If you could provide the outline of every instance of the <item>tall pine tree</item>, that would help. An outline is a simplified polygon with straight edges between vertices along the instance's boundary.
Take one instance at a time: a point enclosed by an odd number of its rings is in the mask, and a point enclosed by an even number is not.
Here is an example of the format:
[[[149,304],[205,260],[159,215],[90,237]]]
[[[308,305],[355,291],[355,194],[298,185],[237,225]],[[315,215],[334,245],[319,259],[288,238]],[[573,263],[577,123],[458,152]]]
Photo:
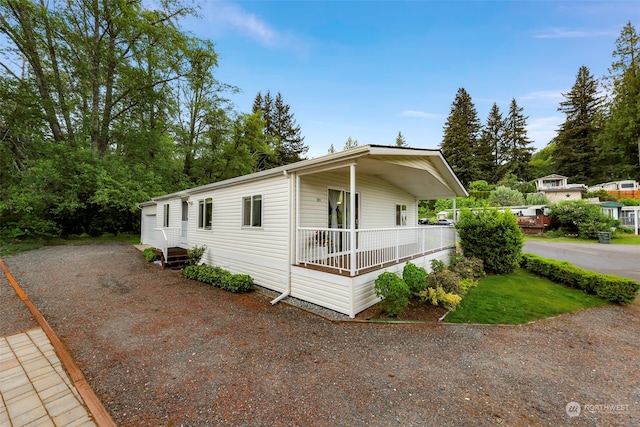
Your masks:
[[[481,125],[476,109],[470,96],[464,88],[459,88],[452,106],[451,111],[445,124],[443,140],[440,146],[443,154],[462,183],[466,186],[480,177],[478,168],[475,159]]]
[[[607,110],[604,115],[601,132],[598,137],[598,178],[602,181],[606,181],[630,178],[640,180],[640,36],[630,22],[625,26],[616,42],[616,48],[613,53],[614,61],[610,69],[608,79],[610,83],[611,98],[607,106]]]
[[[478,164],[482,177],[491,184],[494,184],[502,178],[507,160],[505,142],[505,121],[496,103],[494,103],[490,111],[485,125],[482,130],[477,152]]]
[[[399,132],[396,138],[395,143],[397,147],[408,147],[408,145],[404,136],[400,131]]]
[[[593,169],[593,164],[595,156],[595,140],[597,133],[595,122],[601,108],[602,100],[598,95],[598,83],[586,66],[581,66],[578,72],[575,83],[570,91],[562,96],[566,97],[558,109],[566,115],[565,122],[561,125],[557,135],[554,139],[555,147],[553,158],[556,172],[568,177],[572,182],[594,184],[595,180]]]
[[[308,148],[304,143],[304,138],[301,134],[300,126],[296,122],[290,110],[290,106],[284,103],[281,93],[277,94],[274,101],[269,90],[263,97],[261,93],[258,93],[253,104],[253,113],[260,112],[265,123],[265,134],[270,137],[272,148],[272,153],[269,159],[265,162],[265,168],[274,167],[284,165],[298,161],[303,160]]]
[[[526,128],[526,121],[528,117],[524,116],[523,112],[523,108],[518,106],[514,97],[510,104],[509,113],[505,123],[505,145],[507,147],[507,164],[508,172],[517,176],[520,181],[528,181],[532,179],[529,164],[534,149],[532,145],[532,141],[528,138]]]

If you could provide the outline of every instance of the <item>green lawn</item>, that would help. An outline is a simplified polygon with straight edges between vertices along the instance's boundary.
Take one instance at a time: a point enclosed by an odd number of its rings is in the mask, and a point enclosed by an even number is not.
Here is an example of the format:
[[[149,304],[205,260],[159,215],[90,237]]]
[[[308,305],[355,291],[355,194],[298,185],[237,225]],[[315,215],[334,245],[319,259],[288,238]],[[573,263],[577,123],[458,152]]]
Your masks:
[[[597,244],[599,243],[598,239],[586,239],[574,237],[563,237],[529,236],[525,235],[524,240],[570,243],[592,243]],[[612,237],[611,244],[621,244],[640,245],[640,237],[632,234],[615,233]]]
[[[469,293],[465,296],[457,310],[449,313],[445,321],[459,323],[510,324],[520,324],[539,319],[579,310],[586,307],[593,307],[607,305],[607,301],[595,296],[551,282],[547,279],[541,278],[521,269],[510,275],[496,275],[486,276],[476,288],[472,288]]]

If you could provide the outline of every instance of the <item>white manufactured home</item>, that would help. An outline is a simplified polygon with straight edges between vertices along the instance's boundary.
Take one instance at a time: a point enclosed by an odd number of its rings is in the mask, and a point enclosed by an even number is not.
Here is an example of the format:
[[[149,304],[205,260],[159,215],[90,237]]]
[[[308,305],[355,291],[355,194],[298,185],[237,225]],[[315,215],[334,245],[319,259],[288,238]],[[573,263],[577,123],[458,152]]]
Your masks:
[[[428,268],[433,258],[448,262],[451,251],[455,249],[456,234],[454,227],[418,226],[418,201],[468,195],[439,150],[400,148],[368,145],[260,172],[161,196],[139,205],[142,212],[141,241],[167,252],[170,247],[190,248],[196,246],[208,246],[201,262],[222,267],[232,272],[252,275],[256,284],[282,293],[273,303],[288,296],[299,298],[353,317],[379,301],[374,292],[374,280],[384,271],[400,272],[407,261]]]

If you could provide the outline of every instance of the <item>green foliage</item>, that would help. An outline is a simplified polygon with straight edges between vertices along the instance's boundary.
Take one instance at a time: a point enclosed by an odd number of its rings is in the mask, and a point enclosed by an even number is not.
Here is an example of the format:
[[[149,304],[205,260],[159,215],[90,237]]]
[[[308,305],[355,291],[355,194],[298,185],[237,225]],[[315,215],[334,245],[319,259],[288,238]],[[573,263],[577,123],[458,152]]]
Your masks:
[[[550,216],[555,219],[557,226],[564,232],[568,234],[575,234],[583,238],[598,238],[598,232],[607,231],[614,225],[612,219],[603,213],[599,205],[580,200],[576,201],[564,201],[550,206],[551,211]]]
[[[520,191],[516,190],[503,186],[498,186],[492,191],[489,199],[492,205],[497,206],[519,206],[523,205],[525,201],[523,195]]]
[[[407,262],[403,270],[403,279],[410,289],[411,293],[416,294],[425,289],[426,285],[427,272],[424,268],[418,267],[414,264],[410,262]]]
[[[448,269],[457,274],[462,279],[478,280],[485,276],[484,266],[483,262],[480,258],[472,257],[456,256],[451,258],[453,259]]]
[[[460,245],[466,257],[476,257],[482,260],[486,270],[500,274],[510,273],[516,270],[519,265],[523,243],[523,235],[517,224],[517,218],[510,212],[500,212],[496,209],[482,209],[475,214],[466,208],[462,210],[460,220],[456,225],[460,239]]]
[[[207,246],[205,245],[201,246],[197,246],[197,245],[192,248],[187,250],[187,254],[189,259],[189,265],[198,265],[200,262],[207,248]]]
[[[396,316],[402,312],[406,308],[409,303],[409,299],[411,295],[411,291],[406,283],[399,277],[395,274],[390,272],[384,272],[375,280],[374,287],[376,296],[382,299],[379,304],[382,309],[392,316]]]
[[[640,284],[632,279],[622,278],[616,276],[596,273],[577,267],[566,261],[561,261],[544,258],[528,253],[523,256],[522,267],[538,275],[545,277],[573,288],[579,289],[591,294],[595,294],[602,298],[612,302],[621,303],[632,303],[637,296],[640,289]]]
[[[545,194],[539,193],[527,193],[525,199],[525,204],[529,206],[542,205],[548,205],[551,203],[548,199]]]
[[[183,269],[183,274],[187,279],[195,280],[218,287],[225,290],[235,293],[248,292],[253,290],[253,280],[249,275],[239,274],[232,274],[228,271],[216,266],[204,265],[189,265]]]
[[[438,273],[444,271],[446,267],[445,263],[443,261],[436,259],[432,259],[430,263],[431,271],[431,273]]]
[[[461,301],[462,297],[453,293],[448,293],[441,287],[429,287],[419,293],[419,297],[422,302],[428,302],[435,306],[440,306],[449,311],[453,311],[457,308]]]
[[[455,272],[445,269],[428,275],[427,280],[427,287],[432,288],[441,288],[447,293],[461,294],[460,280],[462,279]]]
[[[460,285],[461,291],[460,295],[463,296],[467,294],[471,288],[477,287],[479,283],[478,281],[472,279],[466,278],[460,280]]]
[[[153,248],[145,248],[143,251],[143,255],[145,259],[149,262],[157,261],[160,257],[154,252]]]

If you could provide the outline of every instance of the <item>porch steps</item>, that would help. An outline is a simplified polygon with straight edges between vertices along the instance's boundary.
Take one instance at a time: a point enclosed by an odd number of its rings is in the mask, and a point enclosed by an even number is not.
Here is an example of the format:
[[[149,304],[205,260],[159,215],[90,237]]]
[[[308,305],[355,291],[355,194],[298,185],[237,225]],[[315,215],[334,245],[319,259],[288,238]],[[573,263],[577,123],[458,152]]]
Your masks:
[[[186,265],[189,259],[188,254],[186,249],[177,247],[168,248],[168,255],[166,260],[163,252],[161,249],[155,248],[153,250],[154,253],[160,257],[161,263],[163,269],[167,267],[172,268],[180,268]]]

